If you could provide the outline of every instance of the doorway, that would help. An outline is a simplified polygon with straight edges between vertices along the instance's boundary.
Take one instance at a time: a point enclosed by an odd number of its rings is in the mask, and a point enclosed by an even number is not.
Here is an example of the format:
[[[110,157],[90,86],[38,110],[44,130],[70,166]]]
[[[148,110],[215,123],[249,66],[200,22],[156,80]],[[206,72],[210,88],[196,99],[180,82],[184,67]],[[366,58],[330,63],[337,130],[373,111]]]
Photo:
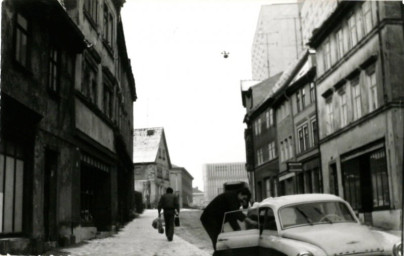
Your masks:
[[[45,162],[44,193],[44,206],[43,211],[44,221],[45,241],[57,241],[57,169],[58,153],[55,151],[46,148],[45,153]]]

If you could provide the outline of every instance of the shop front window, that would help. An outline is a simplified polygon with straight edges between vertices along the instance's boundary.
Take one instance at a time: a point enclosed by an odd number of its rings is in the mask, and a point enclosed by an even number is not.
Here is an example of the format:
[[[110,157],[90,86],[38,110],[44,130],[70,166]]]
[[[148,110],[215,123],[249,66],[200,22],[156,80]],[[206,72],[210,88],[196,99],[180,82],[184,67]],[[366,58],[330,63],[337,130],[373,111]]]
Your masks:
[[[24,172],[24,166],[23,147],[10,141],[2,140],[0,147],[0,214],[3,216],[0,219],[0,234],[4,234],[21,233],[23,225],[23,194],[24,186],[23,182]]]

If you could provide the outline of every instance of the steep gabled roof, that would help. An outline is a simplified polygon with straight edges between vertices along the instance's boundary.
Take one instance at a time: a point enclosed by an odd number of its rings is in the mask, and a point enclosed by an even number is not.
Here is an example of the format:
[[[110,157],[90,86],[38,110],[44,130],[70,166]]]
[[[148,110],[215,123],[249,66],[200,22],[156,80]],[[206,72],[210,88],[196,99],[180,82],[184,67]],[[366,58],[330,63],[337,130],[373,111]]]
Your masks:
[[[160,127],[156,128],[143,128],[134,130],[134,144],[133,163],[148,163],[155,162],[157,157],[158,151],[163,135],[163,128]]]

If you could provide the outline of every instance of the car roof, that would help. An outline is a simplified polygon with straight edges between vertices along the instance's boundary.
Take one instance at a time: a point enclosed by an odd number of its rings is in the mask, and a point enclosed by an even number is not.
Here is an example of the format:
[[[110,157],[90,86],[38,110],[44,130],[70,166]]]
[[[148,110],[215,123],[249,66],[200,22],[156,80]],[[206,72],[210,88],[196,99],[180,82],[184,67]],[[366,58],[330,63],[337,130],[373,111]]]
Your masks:
[[[311,202],[320,201],[338,201],[345,202],[343,199],[337,196],[329,194],[322,194],[316,193],[318,194],[301,194],[289,195],[277,197],[271,197],[263,200],[262,202],[254,204],[253,207],[259,207],[270,206],[275,208],[279,208],[283,206],[288,205],[299,203]]]

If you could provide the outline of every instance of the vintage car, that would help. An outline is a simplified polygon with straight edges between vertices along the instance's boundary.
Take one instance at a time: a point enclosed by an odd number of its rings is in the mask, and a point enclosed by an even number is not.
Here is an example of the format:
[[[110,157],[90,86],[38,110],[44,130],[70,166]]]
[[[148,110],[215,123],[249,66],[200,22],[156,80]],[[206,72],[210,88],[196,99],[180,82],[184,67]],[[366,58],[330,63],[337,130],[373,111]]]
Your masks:
[[[400,237],[384,232],[373,229],[361,224],[348,203],[339,197],[327,194],[303,194],[299,195],[292,195],[266,199],[260,203],[256,203],[250,208],[226,213],[223,222],[222,231],[219,236],[216,244],[217,250],[216,254],[221,256],[228,255],[249,255],[254,256],[258,255],[319,256],[327,255],[338,256],[352,255],[359,256],[373,256],[388,255],[401,256],[402,243]],[[241,212],[247,217],[244,221],[239,221]],[[234,221],[239,225],[234,227]]]

